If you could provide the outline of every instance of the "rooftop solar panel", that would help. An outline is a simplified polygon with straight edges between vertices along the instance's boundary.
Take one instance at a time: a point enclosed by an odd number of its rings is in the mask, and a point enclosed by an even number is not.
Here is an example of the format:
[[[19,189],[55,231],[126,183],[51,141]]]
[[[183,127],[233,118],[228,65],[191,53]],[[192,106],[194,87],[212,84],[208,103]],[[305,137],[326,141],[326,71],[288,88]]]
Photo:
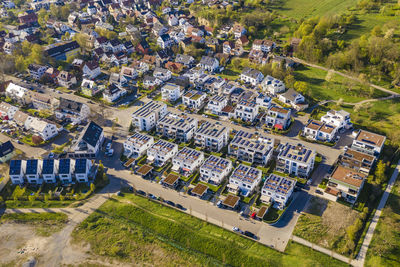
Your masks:
[[[26,165],[26,174],[37,174],[38,168],[38,160],[36,159],[29,159],[31,160],[27,160]]]
[[[10,163],[10,170],[9,174],[12,175],[17,175],[21,173],[21,171],[22,161],[20,160],[12,160]]]
[[[69,159],[60,159],[59,164],[59,174],[69,174],[70,172],[70,166],[71,160]]]
[[[54,159],[45,159],[44,161],[43,159],[42,174],[53,174],[54,172]]]

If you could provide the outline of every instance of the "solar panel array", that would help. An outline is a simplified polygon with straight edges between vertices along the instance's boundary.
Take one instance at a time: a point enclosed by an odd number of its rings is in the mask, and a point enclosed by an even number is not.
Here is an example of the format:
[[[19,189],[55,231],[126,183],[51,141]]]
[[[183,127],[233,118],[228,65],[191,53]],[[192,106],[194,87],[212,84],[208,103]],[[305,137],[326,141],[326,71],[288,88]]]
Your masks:
[[[289,159],[294,160],[298,162],[307,163],[310,158],[311,154],[315,153],[314,152],[313,150],[305,148],[304,146],[300,144],[296,145],[292,145],[288,143],[286,143],[281,150],[278,157],[279,158]]]
[[[156,112],[164,106],[165,104],[153,101],[151,101],[149,102],[143,106],[138,110],[131,115],[134,117],[147,117],[154,112]]]
[[[75,162],[75,173],[86,173],[86,171],[87,159],[76,159]]]
[[[168,153],[176,147],[177,147],[177,145],[160,139],[149,149],[152,150],[156,153],[154,154],[166,154]]]
[[[19,175],[21,173],[22,161],[20,160],[11,160],[10,163],[10,169],[9,174],[12,175]]]
[[[198,151],[197,150],[186,147],[182,148],[175,157],[175,160],[178,160],[182,162],[189,162],[189,164],[190,164],[197,160],[203,153]]]
[[[273,139],[269,138],[263,137],[259,139],[256,139],[254,134],[240,130],[235,136],[232,141],[231,140],[230,146],[236,146],[243,149],[248,149],[257,150],[258,152],[265,153],[273,146]]]
[[[180,129],[185,128],[191,125],[196,120],[193,118],[189,117],[186,115],[179,115],[171,113],[170,113],[158,121],[158,127],[173,126],[174,126]]]
[[[231,178],[239,180],[243,182],[252,183],[256,180],[261,172],[260,170],[241,164],[235,169],[231,177]]]
[[[71,160],[69,159],[60,159],[59,162],[59,174],[69,174],[70,172],[70,168]]]
[[[270,192],[277,193],[285,195],[294,187],[296,182],[295,180],[280,176],[279,175],[271,174],[266,180],[264,184],[263,189],[270,191]]]
[[[134,133],[133,135],[129,137],[128,141],[132,142],[135,145],[142,146],[148,142],[150,141],[151,137],[138,133]]]
[[[36,159],[30,159],[26,161],[26,173],[27,175],[32,174],[37,174],[38,172],[38,160]]]
[[[44,160],[43,161],[42,170],[42,174],[53,174],[54,172],[54,159],[46,159]]]
[[[196,134],[200,134],[206,136],[217,138],[222,134],[227,131],[227,128],[226,127],[219,124],[207,122],[202,123],[199,128],[196,132]]]
[[[229,163],[230,161],[223,158],[211,155],[202,166],[201,168],[204,169],[206,169],[212,172],[221,173],[229,166]]]

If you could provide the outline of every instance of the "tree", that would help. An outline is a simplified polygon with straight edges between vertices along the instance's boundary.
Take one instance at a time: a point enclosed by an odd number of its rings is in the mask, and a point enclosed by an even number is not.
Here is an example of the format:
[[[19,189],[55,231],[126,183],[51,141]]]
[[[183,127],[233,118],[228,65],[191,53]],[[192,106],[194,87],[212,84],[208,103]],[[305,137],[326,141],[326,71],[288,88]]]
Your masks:
[[[94,183],[91,183],[90,186],[90,191],[94,192],[95,191],[95,187]]]
[[[375,172],[375,181],[379,184],[381,184],[385,179],[385,172],[386,166],[381,159],[380,161],[378,161]]]
[[[61,202],[62,200],[62,203],[65,199],[65,196],[61,194],[60,194],[59,198]]]
[[[30,195],[29,194],[28,199],[30,202],[34,202],[36,199],[36,195]]]
[[[44,141],[42,137],[35,135],[33,136],[32,137],[32,143],[36,144],[34,145],[38,145],[40,144]]]
[[[307,83],[302,81],[297,81],[294,83],[294,87],[296,91],[304,95],[308,95],[309,93],[309,87]]]

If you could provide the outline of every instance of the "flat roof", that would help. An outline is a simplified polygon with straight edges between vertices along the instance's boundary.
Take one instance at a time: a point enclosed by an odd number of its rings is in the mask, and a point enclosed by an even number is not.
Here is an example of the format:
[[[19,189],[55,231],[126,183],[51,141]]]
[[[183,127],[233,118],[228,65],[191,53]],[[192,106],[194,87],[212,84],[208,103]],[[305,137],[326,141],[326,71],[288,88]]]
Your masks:
[[[145,165],[141,166],[137,172],[139,174],[142,176],[146,176],[147,174],[153,170],[153,167],[149,165]]]
[[[136,159],[130,158],[126,163],[125,161],[124,167],[129,167],[135,160]]]
[[[233,208],[237,205],[240,199],[238,196],[231,195],[229,194],[224,200],[222,203],[223,205]]]
[[[366,177],[366,175],[351,169],[349,169],[340,165],[338,165],[336,169],[334,171],[331,176],[331,179],[359,188],[362,185],[363,181]]]
[[[386,137],[385,136],[370,132],[362,130],[360,130],[356,138],[357,141],[363,142],[380,147],[382,146],[385,141]]]
[[[174,174],[170,173],[172,174],[170,174],[163,180],[163,184],[164,183],[171,186],[175,184],[178,181],[179,177],[178,175]]]
[[[192,190],[192,193],[199,196],[200,197],[202,197],[209,187],[203,184],[198,183]]]
[[[268,209],[268,207],[266,206],[262,206],[258,211],[256,216],[259,218],[263,218],[265,215]]]

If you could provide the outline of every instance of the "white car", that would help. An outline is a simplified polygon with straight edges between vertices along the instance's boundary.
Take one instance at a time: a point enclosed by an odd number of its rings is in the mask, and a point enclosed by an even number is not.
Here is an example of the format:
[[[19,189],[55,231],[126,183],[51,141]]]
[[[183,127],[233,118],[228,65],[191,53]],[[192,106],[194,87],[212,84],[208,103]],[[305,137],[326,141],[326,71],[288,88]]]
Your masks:
[[[106,148],[106,150],[110,150],[111,148],[111,144],[112,146],[111,142],[109,143],[107,143]]]

